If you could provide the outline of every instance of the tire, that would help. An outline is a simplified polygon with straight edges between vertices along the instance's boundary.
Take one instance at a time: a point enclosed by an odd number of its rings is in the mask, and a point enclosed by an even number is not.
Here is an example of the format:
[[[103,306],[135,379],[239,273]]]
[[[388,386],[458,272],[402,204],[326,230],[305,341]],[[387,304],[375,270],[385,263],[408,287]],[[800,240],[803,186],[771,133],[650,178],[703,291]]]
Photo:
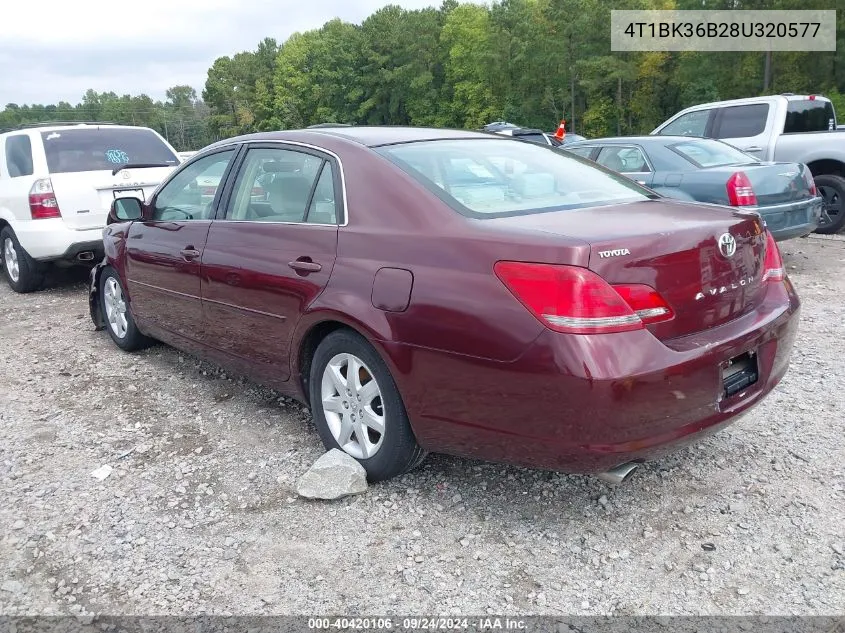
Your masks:
[[[825,211],[831,221],[819,225],[815,232],[822,234],[833,234],[839,232],[845,224],[845,178],[834,175],[821,175],[813,179],[825,203]]]
[[[416,442],[401,396],[387,367],[377,352],[363,337],[349,330],[344,329],[332,332],[319,344],[312,360],[309,381],[309,389],[312,413],[316,428],[327,450],[336,449],[342,450],[357,460],[365,468],[369,482],[383,481],[407,472],[422,462],[426,453]],[[358,367],[358,379],[350,390],[353,394],[343,393],[351,362]],[[358,436],[359,432],[366,438],[362,441]]]
[[[124,287],[116,271],[110,267],[106,267],[101,274],[99,290],[100,299],[100,306],[105,328],[116,345],[125,351],[135,351],[150,346],[154,341],[140,333],[136,325],[127,301]]]
[[[44,265],[33,260],[20,244],[13,230],[7,226],[0,233],[0,259],[8,284],[15,292],[22,293],[32,292],[40,288],[44,280]]]

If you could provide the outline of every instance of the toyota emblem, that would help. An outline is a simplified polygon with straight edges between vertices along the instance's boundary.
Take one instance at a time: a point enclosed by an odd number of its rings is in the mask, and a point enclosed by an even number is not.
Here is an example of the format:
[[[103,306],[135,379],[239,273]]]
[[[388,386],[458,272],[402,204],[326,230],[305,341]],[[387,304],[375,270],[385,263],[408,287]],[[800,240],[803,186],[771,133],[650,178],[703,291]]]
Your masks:
[[[721,254],[726,258],[732,257],[736,251],[736,239],[729,233],[723,233],[718,239],[718,247]]]

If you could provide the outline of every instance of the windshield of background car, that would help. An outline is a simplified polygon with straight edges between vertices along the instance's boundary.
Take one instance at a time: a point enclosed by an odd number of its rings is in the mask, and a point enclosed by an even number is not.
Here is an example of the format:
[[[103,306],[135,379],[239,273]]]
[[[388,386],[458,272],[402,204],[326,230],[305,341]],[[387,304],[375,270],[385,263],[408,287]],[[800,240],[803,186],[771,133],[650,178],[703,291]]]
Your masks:
[[[94,129],[70,129],[41,132],[50,174],[102,170],[112,170],[117,166],[130,163],[179,165],[180,161],[161,139],[152,130],[102,127]]]
[[[713,167],[729,165],[758,163],[757,159],[725,143],[713,140],[698,140],[672,144],[669,148],[693,164],[699,167]]]
[[[614,174],[587,160],[534,144],[492,139],[464,139],[460,140],[427,141],[385,146],[375,149],[425,186],[456,211],[470,217],[489,217],[583,208],[652,199],[656,196],[623,176]]]

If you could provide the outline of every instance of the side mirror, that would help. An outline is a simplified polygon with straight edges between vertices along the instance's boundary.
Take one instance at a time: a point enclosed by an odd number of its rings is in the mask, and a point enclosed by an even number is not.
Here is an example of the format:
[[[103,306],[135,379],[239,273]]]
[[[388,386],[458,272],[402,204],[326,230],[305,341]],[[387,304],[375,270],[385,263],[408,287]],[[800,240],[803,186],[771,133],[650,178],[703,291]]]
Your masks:
[[[138,220],[142,219],[142,213],[143,203],[138,198],[130,197],[116,198],[112,203],[107,220],[107,225],[115,223]]]

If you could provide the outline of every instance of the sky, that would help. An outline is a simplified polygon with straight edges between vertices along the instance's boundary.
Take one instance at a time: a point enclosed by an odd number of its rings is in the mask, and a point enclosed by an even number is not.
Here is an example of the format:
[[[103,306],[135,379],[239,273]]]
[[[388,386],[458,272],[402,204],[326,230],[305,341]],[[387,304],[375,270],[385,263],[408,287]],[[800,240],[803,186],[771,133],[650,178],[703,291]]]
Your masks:
[[[0,110],[8,103],[78,103],[87,89],[134,95],[144,93],[155,99],[164,99],[165,90],[172,85],[191,85],[201,94],[207,71],[216,58],[254,49],[264,37],[273,37],[281,43],[294,32],[318,28],[334,17],[358,23],[383,5],[397,4],[409,9],[440,5],[439,0],[215,0],[7,0],[2,0],[0,12]]]

